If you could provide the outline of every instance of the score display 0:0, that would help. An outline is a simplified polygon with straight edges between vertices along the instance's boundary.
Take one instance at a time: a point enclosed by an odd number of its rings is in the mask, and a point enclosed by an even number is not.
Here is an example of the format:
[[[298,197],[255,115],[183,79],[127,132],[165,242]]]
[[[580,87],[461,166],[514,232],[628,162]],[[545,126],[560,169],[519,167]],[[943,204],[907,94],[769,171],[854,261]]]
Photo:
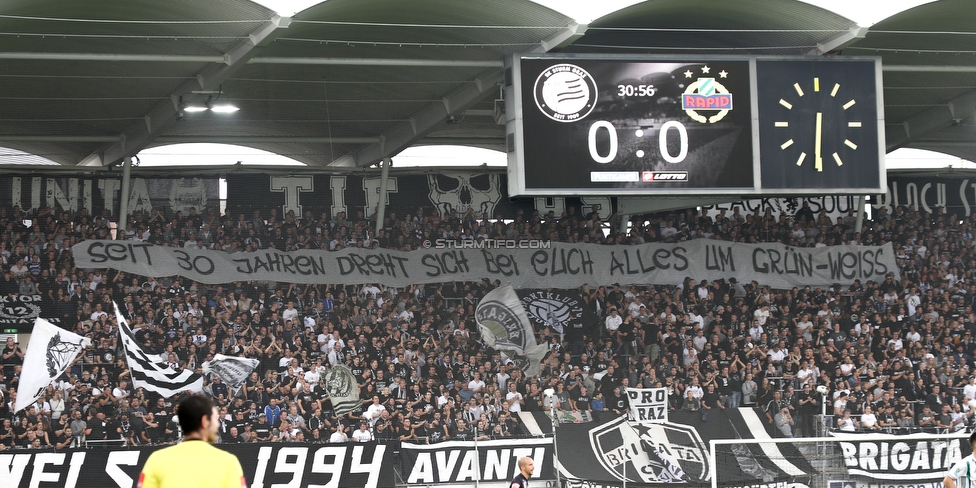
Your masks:
[[[588,132],[588,147],[591,158],[597,163],[604,164],[610,163],[616,158],[618,150],[618,142],[617,129],[609,122],[602,119],[592,124]],[[687,130],[681,122],[671,120],[665,123],[660,127],[658,141],[660,154],[665,161],[672,164],[682,162],[686,158],[688,150],[688,137]],[[605,155],[600,155],[597,146],[597,132],[602,129],[606,130],[609,140],[609,152]],[[679,139],[679,150],[677,155],[670,154],[667,145],[667,135],[672,128],[677,132]],[[643,130],[639,129],[634,132],[637,137],[641,137],[645,134]],[[637,157],[643,157],[644,153],[641,149],[636,152]]]

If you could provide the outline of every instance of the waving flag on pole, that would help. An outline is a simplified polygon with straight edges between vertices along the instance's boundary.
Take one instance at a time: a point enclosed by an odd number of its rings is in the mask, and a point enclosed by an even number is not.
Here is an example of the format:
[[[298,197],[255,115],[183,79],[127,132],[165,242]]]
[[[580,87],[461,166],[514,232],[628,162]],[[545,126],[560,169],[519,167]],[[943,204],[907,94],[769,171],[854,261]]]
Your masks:
[[[188,370],[177,371],[161,361],[161,357],[144,351],[139,345],[129,325],[121,313],[117,305],[113,303],[118,323],[121,343],[125,352],[126,361],[130,371],[133,387],[137,388],[141,387],[168,398],[184,391],[200,392],[203,387],[203,376]]]
[[[220,377],[232,392],[232,396],[236,396],[238,392],[245,382],[249,374],[260,364],[258,359],[228,356],[221,354],[216,354],[213,360],[206,362],[202,365],[203,372],[206,374],[212,373]]]
[[[475,317],[483,340],[491,347],[505,354],[528,376],[538,375],[541,371],[541,363],[548,351],[547,345],[536,343],[533,327],[512,285],[505,285],[491,291],[484,296],[476,308]]]
[[[60,328],[39,317],[35,321],[34,326],[24,359],[23,369],[20,378],[14,411],[17,412],[32,404],[43,394],[44,390],[70,366],[81,351],[92,343],[90,339]]]
[[[358,383],[356,378],[349,367],[342,365],[335,365],[327,370],[325,374],[325,385],[333,407],[335,415],[339,416],[343,415],[360,407],[363,402],[361,398]]]

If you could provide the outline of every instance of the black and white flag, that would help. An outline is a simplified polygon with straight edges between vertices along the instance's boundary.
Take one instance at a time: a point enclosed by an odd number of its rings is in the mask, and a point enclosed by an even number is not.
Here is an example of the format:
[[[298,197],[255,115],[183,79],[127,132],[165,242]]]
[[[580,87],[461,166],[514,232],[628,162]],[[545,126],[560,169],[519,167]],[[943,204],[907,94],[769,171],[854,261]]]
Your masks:
[[[221,354],[216,354],[213,360],[203,363],[202,368],[205,374],[213,374],[220,377],[222,381],[226,384],[231,391],[235,397],[245,382],[249,374],[260,364],[258,359],[228,356]]]
[[[537,344],[533,327],[512,285],[505,285],[491,291],[484,296],[476,308],[475,317],[482,337],[487,345],[503,353],[530,377],[541,373],[541,363],[548,351],[547,344]]]
[[[200,392],[203,387],[203,376],[188,370],[177,370],[164,363],[160,362],[161,356],[145,352],[139,345],[129,325],[114,302],[113,303],[118,324],[121,342],[125,352],[126,361],[130,371],[133,387],[137,388],[141,387],[168,398],[184,391]]]
[[[579,292],[574,290],[542,289],[518,289],[516,293],[523,305],[528,317],[537,328],[548,327],[555,332],[562,334],[575,327],[585,328],[584,317],[587,307]]]
[[[82,350],[92,344],[90,339],[60,328],[39,317],[35,319],[33,331],[27,349],[17,391],[17,396],[14,411],[17,412],[34,403],[43,394],[44,390],[68,368]]]
[[[330,398],[336,416],[343,415],[360,407],[363,402],[360,396],[360,392],[357,380],[351,369],[343,365],[335,365],[327,370],[325,374],[325,386]]]

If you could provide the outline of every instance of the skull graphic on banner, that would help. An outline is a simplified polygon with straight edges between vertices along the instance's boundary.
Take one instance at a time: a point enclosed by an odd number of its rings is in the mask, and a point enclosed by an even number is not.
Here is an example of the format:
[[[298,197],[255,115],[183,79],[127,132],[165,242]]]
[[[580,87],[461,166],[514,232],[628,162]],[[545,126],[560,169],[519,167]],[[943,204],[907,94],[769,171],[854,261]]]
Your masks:
[[[495,206],[501,199],[500,178],[498,174],[479,174],[450,173],[446,174],[428,174],[429,192],[429,197],[442,217],[451,212],[460,215],[466,213],[469,209],[474,211],[479,218],[484,214],[491,218],[493,214]]]

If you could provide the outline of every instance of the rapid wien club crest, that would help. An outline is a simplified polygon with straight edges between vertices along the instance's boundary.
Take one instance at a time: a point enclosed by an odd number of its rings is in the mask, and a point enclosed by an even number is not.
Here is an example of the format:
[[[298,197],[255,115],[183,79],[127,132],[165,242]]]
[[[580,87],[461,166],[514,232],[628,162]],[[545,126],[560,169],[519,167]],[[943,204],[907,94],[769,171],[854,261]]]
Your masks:
[[[687,86],[682,96],[682,108],[690,118],[703,124],[716,123],[723,119],[733,108],[733,97],[727,88],[713,77],[699,77],[696,81]],[[710,74],[711,68],[706,65],[700,68],[702,74]],[[685,78],[691,78],[695,74],[689,69],[684,72]],[[724,70],[718,73],[720,78],[727,78],[728,72]]]
[[[621,417],[590,430],[589,437],[594,454],[606,470],[618,479],[638,483],[678,483],[682,482],[701,483],[708,481],[711,476],[708,464],[708,449],[694,427],[675,423],[657,424],[630,422]]]

